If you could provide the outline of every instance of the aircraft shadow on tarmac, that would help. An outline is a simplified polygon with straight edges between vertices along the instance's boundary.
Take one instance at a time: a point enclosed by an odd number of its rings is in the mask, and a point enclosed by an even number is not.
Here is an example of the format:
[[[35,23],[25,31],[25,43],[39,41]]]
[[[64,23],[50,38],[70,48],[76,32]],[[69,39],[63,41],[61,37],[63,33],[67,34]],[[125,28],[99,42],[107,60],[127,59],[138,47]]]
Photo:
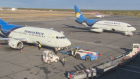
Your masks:
[[[88,30],[88,28],[82,28],[78,27],[80,28],[74,26],[63,24],[64,26],[68,26],[66,27],[62,27],[65,28],[73,28],[77,29]]]
[[[121,49],[127,52],[130,52],[132,49],[120,48]]]
[[[70,31],[73,32],[92,32],[97,34],[101,34],[100,33],[92,31],[89,31],[88,28],[85,28],[77,27],[69,25],[63,24],[64,26],[68,26],[66,27],[62,27],[65,28],[72,28],[76,29],[87,30],[85,31]],[[103,31],[107,33],[122,34],[123,36],[123,33],[114,31]],[[101,33],[102,33],[102,32],[101,31]]]

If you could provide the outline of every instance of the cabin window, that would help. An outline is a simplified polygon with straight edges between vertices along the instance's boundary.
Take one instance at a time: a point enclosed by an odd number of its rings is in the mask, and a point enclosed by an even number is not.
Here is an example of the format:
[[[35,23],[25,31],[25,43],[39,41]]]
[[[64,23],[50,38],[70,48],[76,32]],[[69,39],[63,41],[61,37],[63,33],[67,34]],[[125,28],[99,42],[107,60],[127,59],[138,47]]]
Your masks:
[[[133,27],[131,26],[126,26],[129,27]]]

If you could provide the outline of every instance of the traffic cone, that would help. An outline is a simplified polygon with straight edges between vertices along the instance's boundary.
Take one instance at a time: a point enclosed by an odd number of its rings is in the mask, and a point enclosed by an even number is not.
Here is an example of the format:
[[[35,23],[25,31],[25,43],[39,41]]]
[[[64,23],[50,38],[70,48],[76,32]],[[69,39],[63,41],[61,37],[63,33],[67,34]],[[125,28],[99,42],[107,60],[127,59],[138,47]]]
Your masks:
[[[1,47],[1,43],[0,45]]]
[[[100,56],[102,56],[102,52],[101,51]]]
[[[117,64],[120,66],[121,64],[122,63]]]
[[[112,55],[110,60],[114,60],[113,59]]]
[[[21,51],[22,52],[23,52],[22,48]]]
[[[72,36],[72,31],[71,34]]]

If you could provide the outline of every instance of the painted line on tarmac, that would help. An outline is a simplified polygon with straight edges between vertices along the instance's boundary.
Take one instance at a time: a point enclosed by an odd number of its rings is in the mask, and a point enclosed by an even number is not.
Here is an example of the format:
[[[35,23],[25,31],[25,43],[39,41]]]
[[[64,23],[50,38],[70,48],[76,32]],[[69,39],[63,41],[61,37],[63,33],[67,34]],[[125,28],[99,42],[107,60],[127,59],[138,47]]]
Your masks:
[[[140,67],[130,66],[131,65],[126,65],[126,66],[134,68],[140,69]]]
[[[121,68],[117,68],[120,69],[132,72],[139,73],[140,73],[140,72],[135,71],[126,69]]]

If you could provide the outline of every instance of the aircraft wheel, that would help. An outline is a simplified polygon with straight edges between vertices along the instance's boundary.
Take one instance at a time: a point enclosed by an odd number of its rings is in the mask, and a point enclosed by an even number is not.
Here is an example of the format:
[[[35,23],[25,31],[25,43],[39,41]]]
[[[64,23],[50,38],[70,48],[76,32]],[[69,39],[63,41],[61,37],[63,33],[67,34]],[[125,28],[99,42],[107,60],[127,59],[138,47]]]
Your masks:
[[[91,61],[91,58],[88,56],[86,56],[85,59],[87,61]]]
[[[115,31],[115,29],[112,29],[112,31]]]
[[[44,63],[46,63],[45,59],[43,59]]]
[[[50,61],[49,59],[47,62],[48,64],[52,62]]]
[[[79,54],[76,54],[75,58],[78,59],[80,59],[81,58]]]

